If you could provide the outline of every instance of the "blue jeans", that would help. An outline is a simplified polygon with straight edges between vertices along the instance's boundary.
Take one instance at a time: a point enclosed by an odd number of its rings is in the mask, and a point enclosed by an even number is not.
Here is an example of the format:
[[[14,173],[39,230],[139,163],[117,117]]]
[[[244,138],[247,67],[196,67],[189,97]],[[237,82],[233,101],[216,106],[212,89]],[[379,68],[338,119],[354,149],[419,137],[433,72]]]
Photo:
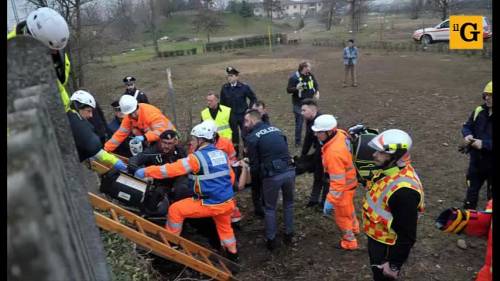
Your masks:
[[[302,115],[301,114],[301,105],[299,104],[293,104],[293,110],[295,118],[295,144],[297,145],[301,144],[301,139],[303,123],[304,120]]]
[[[277,231],[276,220],[276,209],[280,189],[282,192],[285,229],[285,234],[292,234],[294,230],[293,227],[293,206],[294,200],[295,178],[295,170],[290,170],[281,174],[271,177],[264,178],[262,182],[265,216],[265,223],[266,239],[275,239]]]

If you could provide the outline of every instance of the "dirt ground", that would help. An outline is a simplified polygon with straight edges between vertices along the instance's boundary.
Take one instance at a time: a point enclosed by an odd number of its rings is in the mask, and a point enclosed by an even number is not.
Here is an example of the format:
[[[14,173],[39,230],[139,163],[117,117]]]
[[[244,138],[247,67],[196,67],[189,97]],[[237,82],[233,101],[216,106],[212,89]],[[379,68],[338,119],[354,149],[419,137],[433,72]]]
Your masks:
[[[345,128],[359,121],[381,130],[398,128],[409,132],[414,142],[412,157],[425,189],[426,211],[419,221],[417,241],[402,272],[403,280],[472,280],[484,261],[486,241],[482,239],[447,235],[435,229],[433,222],[441,210],[453,206],[459,207],[465,194],[465,173],[468,158],[457,151],[461,126],[474,108],[482,102],[481,93],[484,86],[492,77],[491,60],[453,55],[426,53],[393,53],[361,49],[358,72],[359,88],[342,88],[343,68],[340,49],[302,45],[294,47],[279,46],[272,54],[266,49],[241,50],[236,52],[164,59],[117,66],[94,65],[90,68],[87,88],[95,93],[107,116],[111,119],[111,102],[119,97],[123,89],[121,82],[122,76],[133,75],[138,79],[137,84],[148,96],[151,102],[159,107],[172,118],[171,102],[166,95],[167,86],[165,68],[172,67],[176,99],[177,122],[185,137],[191,111],[193,124],[199,120],[199,111],[205,106],[204,97],[209,88],[218,92],[224,81],[224,66],[232,65],[241,71],[241,80],[249,84],[260,99],[266,101],[272,124],[280,128],[293,140],[293,116],[290,96],[285,91],[288,77],[303,59],[310,60],[320,85],[320,104],[322,112],[334,114],[338,118],[339,126]],[[360,250],[352,252],[345,252],[334,248],[341,235],[331,218],[323,217],[319,211],[304,208],[309,196],[313,176],[303,175],[296,178],[295,227],[298,243],[290,248],[282,246],[272,255],[265,249],[263,222],[253,217],[250,191],[246,190],[237,195],[238,204],[245,216],[241,223],[241,229],[236,232],[243,271],[236,276],[242,280],[372,280],[364,234],[359,236]],[[355,198],[358,215],[360,219],[360,202],[365,190],[359,187]],[[460,238],[466,239],[468,247],[464,250],[457,247],[455,242]],[[485,205],[485,190],[481,191],[480,207]],[[279,223],[282,229],[282,212],[279,208]],[[290,145],[291,154],[299,153]]]

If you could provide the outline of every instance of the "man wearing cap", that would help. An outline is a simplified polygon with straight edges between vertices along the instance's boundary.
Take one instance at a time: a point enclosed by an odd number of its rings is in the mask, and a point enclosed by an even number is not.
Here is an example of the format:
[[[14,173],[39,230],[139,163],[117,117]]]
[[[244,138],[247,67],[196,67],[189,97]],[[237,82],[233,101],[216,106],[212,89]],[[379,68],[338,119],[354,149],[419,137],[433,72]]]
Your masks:
[[[209,120],[213,120],[217,127],[217,132],[219,136],[232,140],[232,131],[230,125],[230,120],[231,108],[220,104],[219,100],[219,96],[212,91],[209,91],[206,98],[207,104],[207,108],[201,111],[201,121]]]
[[[239,82],[239,71],[229,65],[226,69],[228,83],[224,84],[221,89],[220,96],[220,104],[231,108],[230,125],[232,132],[232,140],[237,153],[239,153],[240,132],[243,131],[244,116],[247,109],[253,105],[257,99],[255,94],[247,84]],[[248,98],[250,104],[246,103]]]
[[[123,78],[123,82],[126,86],[126,89],[124,95],[130,95],[134,97],[138,102],[139,103],[149,103],[147,96],[141,91],[137,89],[135,84],[136,80],[135,77],[129,76],[127,76]]]
[[[333,115],[323,114],[316,118],[312,127],[311,127],[322,146],[322,161],[325,172],[328,173],[330,188],[324,204],[324,214],[333,216],[336,224],[343,234],[338,247],[345,250],[354,250],[358,248],[357,240],[355,234],[359,233],[359,223],[356,217],[353,199],[355,194],[355,190],[358,184],[356,176],[356,171],[353,165],[352,155],[350,151],[349,134],[343,130],[337,128],[337,121]]]
[[[128,167],[128,172],[131,174],[135,174],[136,170],[143,167],[154,165],[163,165],[167,163],[173,163],[179,159],[186,157],[187,153],[183,146],[179,142],[179,138],[177,132],[173,130],[165,130],[160,136],[160,141],[156,144],[144,149],[144,151],[136,155],[129,158]],[[163,191],[167,193],[171,202],[176,201],[193,196],[193,191],[188,188],[188,180],[186,175],[176,177],[158,180],[154,180],[157,185],[165,188]]]
[[[121,112],[125,115],[118,130],[113,135],[104,145],[104,149],[109,152],[115,151],[118,146],[127,139],[130,134],[134,134],[134,140],[141,142],[145,142],[149,144],[159,141],[161,133],[167,130],[177,130],[171,122],[159,109],[152,105],[143,103],[138,103],[136,99],[129,95],[123,95],[120,99],[119,104]]]

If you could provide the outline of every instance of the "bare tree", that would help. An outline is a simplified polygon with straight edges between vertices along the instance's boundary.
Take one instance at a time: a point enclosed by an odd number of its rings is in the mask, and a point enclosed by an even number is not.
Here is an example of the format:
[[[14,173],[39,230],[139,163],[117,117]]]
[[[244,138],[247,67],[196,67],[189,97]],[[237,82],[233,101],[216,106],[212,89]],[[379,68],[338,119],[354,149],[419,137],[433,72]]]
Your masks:
[[[451,0],[434,0],[434,4],[439,10],[441,14],[441,20],[445,20],[448,18],[450,5],[451,4]]]
[[[156,56],[160,56],[158,43],[158,39],[156,25],[156,11],[155,7],[154,0],[149,0],[150,5],[151,17],[150,25],[151,27],[152,37],[154,45],[155,51]]]
[[[263,0],[263,5],[264,11],[265,11],[268,18],[272,21],[273,12],[277,13],[278,14],[282,11],[281,2],[280,0]]]
[[[411,13],[410,18],[413,19],[418,19],[422,10],[423,6],[423,0],[412,0],[411,3]]]
[[[70,54],[70,57],[73,57],[72,64],[72,70],[70,73],[73,87],[78,88],[84,86],[85,79],[83,71],[82,72],[83,63],[81,35],[82,31],[81,20],[81,7],[86,4],[95,0],[26,0],[36,7],[50,7],[60,12],[68,24],[71,31],[70,38],[67,49]]]
[[[323,9],[321,20],[325,24],[326,28],[326,30],[331,30],[331,29],[335,22],[336,18],[338,15],[338,8],[339,10],[341,4],[341,0],[325,0],[323,3],[326,8],[327,6],[327,9]]]
[[[199,10],[198,14],[192,23],[197,33],[198,32],[202,32],[206,33],[207,37],[207,42],[210,42],[210,36],[225,27],[225,24],[221,17],[219,12],[213,11],[206,8],[203,8]]]
[[[347,0],[348,3],[350,7],[349,12],[350,17],[351,21],[351,28],[352,32],[356,33],[359,32],[362,22],[364,19],[364,17],[368,10],[368,3],[372,1],[373,0]]]

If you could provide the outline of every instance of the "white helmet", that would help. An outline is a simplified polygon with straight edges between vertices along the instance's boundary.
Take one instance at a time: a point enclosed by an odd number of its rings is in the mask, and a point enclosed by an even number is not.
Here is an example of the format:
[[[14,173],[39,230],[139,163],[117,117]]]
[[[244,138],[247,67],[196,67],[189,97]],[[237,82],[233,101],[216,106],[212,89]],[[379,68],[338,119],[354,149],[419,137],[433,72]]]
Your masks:
[[[143,150],[143,146],[142,142],[135,139],[135,138],[131,140],[130,139],[129,146],[130,150],[132,155],[134,156],[142,152]]]
[[[33,11],[29,14],[26,21],[28,29],[32,36],[40,41],[52,49],[59,50],[63,49],[66,45],[69,39],[69,29],[66,20],[56,11],[50,8],[43,7]]]
[[[310,128],[315,132],[328,131],[332,130],[337,127],[337,122],[336,118],[332,115],[326,114],[325,114],[318,116],[314,121],[314,125]]]
[[[412,140],[410,136],[405,132],[401,130],[397,129],[391,129],[383,132],[379,134],[371,140],[368,144],[369,146],[377,151],[386,153],[390,154],[394,154],[399,151],[403,151],[408,152],[411,148],[412,144]]]
[[[127,115],[133,113],[137,108],[138,104],[137,99],[130,95],[124,95],[120,98],[119,103],[120,109],[123,114]]]
[[[211,127],[214,132],[214,133],[218,131],[218,127],[214,121],[210,119],[204,121],[201,123],[205,123],[206,125]]]
[[[82,90],[78,90],[74,92],[70,98],[71,101],[76,101],[79,103],[87,105],[93,108],[96,108],[96,103],[94,98],[89,92]]]
[[[191,131],[191,136],[193,136],[199,138],[204,138],[210,140],[214,139],[213,138],[215,133],[214,126],[208,122],[202,122],[194,127]]]

